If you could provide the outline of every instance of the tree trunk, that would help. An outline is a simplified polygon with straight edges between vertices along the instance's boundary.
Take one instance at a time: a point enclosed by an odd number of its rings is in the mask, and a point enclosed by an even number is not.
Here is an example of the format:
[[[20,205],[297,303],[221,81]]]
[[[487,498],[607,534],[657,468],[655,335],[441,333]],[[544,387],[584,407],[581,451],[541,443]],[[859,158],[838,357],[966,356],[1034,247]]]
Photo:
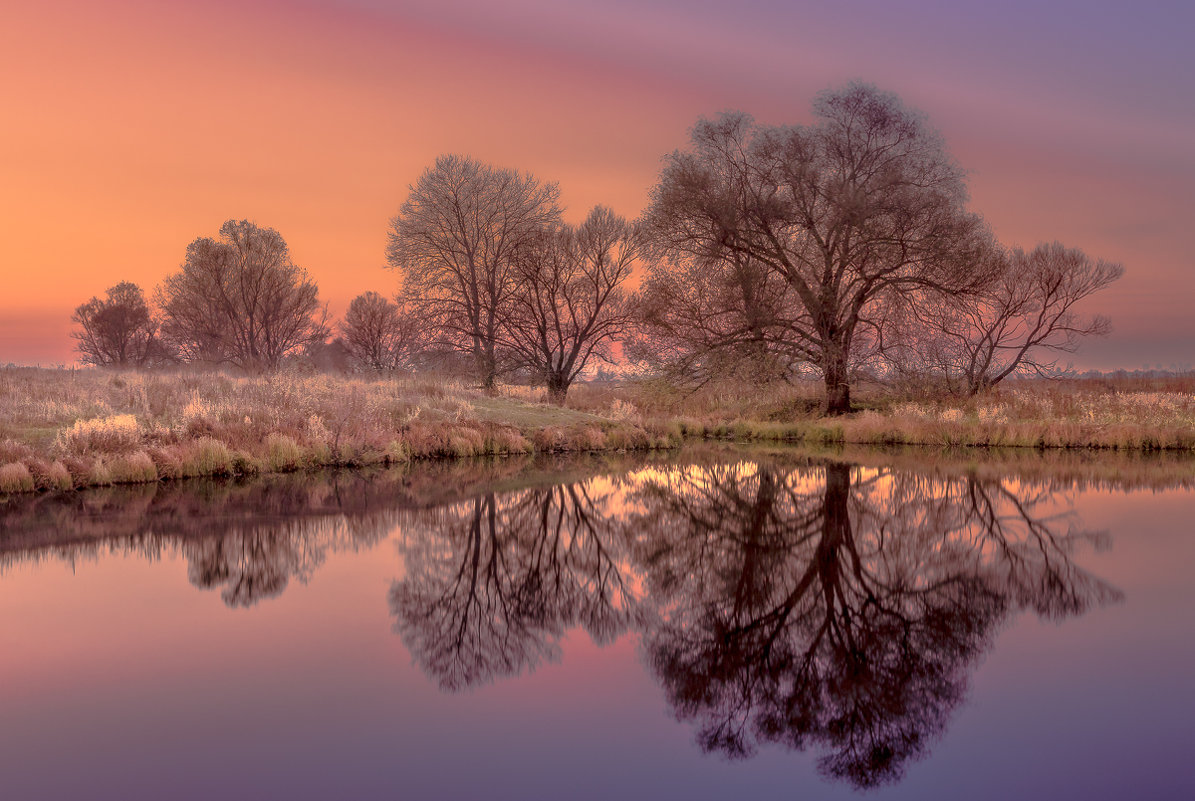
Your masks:
[[[827,354],[824,366],[825,390],[826,394],[825,398],[824,413],[828,415],[837,415],[849,413],[851,409],[847,366],[845,357],[833,354]]]
[[[492,350],[483,348],[475,351],[478,369],[482,382],[482,387],[488,395],[493,396],[497,394],[497,360]]]
[[[818,549],[820,558],[827,554],[834,554],[851,538],[851,526],[849,512],[851,469],[849,464],[833,462],[826,465],[826,480],[823,509],[823,535]]]
[[[549,402],[553,404],[563,406],[565,402],[569,386],[568,378],[558,375],[550,375],[547,382],[548,398]]]

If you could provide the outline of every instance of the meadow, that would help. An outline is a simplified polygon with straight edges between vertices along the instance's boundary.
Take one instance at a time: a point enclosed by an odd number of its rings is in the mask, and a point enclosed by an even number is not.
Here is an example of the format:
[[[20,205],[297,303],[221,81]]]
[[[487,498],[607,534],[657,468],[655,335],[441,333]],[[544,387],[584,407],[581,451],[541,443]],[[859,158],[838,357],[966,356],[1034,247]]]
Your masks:
[[[858,393],[861,410],[841,417],[820,417],[817,385],[781,385],[760,389],[726,385],[685,392],[656,381],[582,383],[575,386],[565,407],[548,404],[543,389],[501,384],[495,395],[450,376],[423,375],[371,378],[285,372],[255,376],[179,370],[159,372],[8,367],[0,369],[0,493],[136,483],[191,477],[279,473],[333,466],[394,465],[414,460],[543,453],[666,449],[694,440],[968,448],[1195,453],[1195,383],[1184,380],[1134,381],[1020,381],[968,400],[896,398],[875,388]]]

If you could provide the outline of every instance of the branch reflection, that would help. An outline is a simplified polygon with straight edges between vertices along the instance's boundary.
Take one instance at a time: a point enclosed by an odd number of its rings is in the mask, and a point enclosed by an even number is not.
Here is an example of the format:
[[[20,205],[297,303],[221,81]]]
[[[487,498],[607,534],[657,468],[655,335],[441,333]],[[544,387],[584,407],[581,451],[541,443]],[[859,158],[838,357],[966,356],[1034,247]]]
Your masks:
[[[617,520],[610,510],[611,491],[598,489],[602,482],[592,481],[502,494],[489,493],[464,503],[419,512],[403,522],[400,543],[407,575],[391,589],[391,603],[398,633],[423,667],[444,689],[457,690],[518,673],[559,655],[559,642],[567,630],[580,625],[598,643],[610,642],[628,628],[637,605],[618,539],[610,532]]]
[[[968,672],[1009,613],[1026,607],[1056,620],[1118,598],[1118,592],[1076,567],[1070,556],[1078,544],[1094,536],[1075,529],[1073,517],[1059,509],[1057,494],[1041,487],[971,477],[944,479],[831,463],[820,469],[792,471],[744,463],[674,471],[646,481],[635,495],[643,509],[627,522],[636,533],[635,556],[646,572],[655,619],[644,635],[644,651],[679,717],[696,723],[701,747],[735,756],[749,755],[760,742],[777,742],[796,749],[817,746],[821,771],[863,788],[898,779],[909,761],[923,755],[965,693]]]
[[[644,655],[679,718],[693,722],[702,748],[742,758],[765,742],[819,751],[822,772],[864,788],[893,780],[938,737],[966,690],[968,673],[1011,613],[1027,608],[1046,618],[1062,619],[1118,598],[1118,592],[1074,565],[1074,548],[1101,536],[1080,530],[1058,491],[1047,485],[967,476],[946,478],[836,463],[798,467],[740,462],[641,471],[615,484],[606,479],[478,497],[470,501],[416,513],[403,520],[401,544],[407,573],[390,592],[396,628],[416,660],[445,689],[458,690],[522,672],[558,655],[562,636],[580,625],[598,642],[608,642],[630,627],[639,633]]]
[[[250,482],[204,481],[141,485],[31,497],[0,515],[0,571],[7,565],[53,558],[73,563],[111,552],[156,559],[175,553],[186,559],[188,579],[197,588],[218,590],[229,607],[248,607],[282,593],[293,579],[305,583],[331,552],[369,547],[387,536],[394,524],[393,496],[397,485],[394,477],[344,474],[325,476],[298,474],[260,478]]]

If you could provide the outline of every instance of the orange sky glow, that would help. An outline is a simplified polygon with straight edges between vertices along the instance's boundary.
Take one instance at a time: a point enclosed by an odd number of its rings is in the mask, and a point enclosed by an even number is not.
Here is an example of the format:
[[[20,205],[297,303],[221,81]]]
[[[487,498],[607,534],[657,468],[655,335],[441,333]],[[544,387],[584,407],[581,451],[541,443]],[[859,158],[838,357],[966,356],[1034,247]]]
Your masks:
[[[371,288],[391,295],[398,279],[383,267],[387,223],[420,173],[441,153],[457,152],[557,181],[573,221],[600,202],[631,218],[641,212],[664,155],[686,144],[688,129],[700,116],[740,108],[769,123],[806,123],[813,94],[856,77],[872,82],[925,111],[969,174],[973,208],[986,216],[1001,241],[1028,247],[1052,239],[1126,265],[1126,277],[1085,307],[1112,316],[1116,331],[1074,357],[1080,367],[1191,366],[1195,329],[1189,231],[1195,218],[1195,58],[1185,43],[1195,12],[1145,4],[1130,11],[1098,3],[1010,4],[927,3],[899,16],[890,3],[860,2],[829,11],[776,0],[731,4],[663,2],[591,4],[522,0],[506,3],[356,0],[209,2],[3,2],[0,56],[0,363],[74,363],[69,317],[75,306],[123,279],[150,290],[179,264],[190,240],[211,235],[229,218],[246,218],[279,230],[338,316],[352,297]]]

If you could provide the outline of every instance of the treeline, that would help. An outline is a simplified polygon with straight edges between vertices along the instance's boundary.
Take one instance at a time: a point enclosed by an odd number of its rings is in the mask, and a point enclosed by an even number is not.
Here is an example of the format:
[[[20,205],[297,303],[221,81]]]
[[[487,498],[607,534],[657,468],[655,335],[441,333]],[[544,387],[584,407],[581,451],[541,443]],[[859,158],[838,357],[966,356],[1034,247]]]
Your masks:
[[[247,222],[228,221],[217,239],[199,238],[188,249],[182,268],[156,291],[152,310],[138,287],[124,282],[76,309],[81,358],[93,364],[153,365],[173,361],[222,363],[253,370],[276,368],[289,358],[327,348],[328,338],[361,369],[393,370],[433,363],[469,371],[488,388],[505,375],[521,375],[545,385],[552,401],[563,402],[572,383],[598,362],[623,358],[645,372],[688,384],[727,378],[753,384],[818,375],[825,384],[825,412],[849,412],[851,386],[864,376],[954,394],[976,394],[1015,374],[1055,374],[1059,354],[1073,351],[1084,337],[1110,331],[1108,319],[1079,315],[1075,304],[1121,277],[1123,268],[1053,242],[1027,251],[1000,245],[980,215],[968,210],[964,174],[923,116],[875,87],[854,83],[818,96],[809,125],[762,126],[740,112],[697,122],[688,147],[669,155],[644,214],[632,222],[599,205],[577,226],[563,221],[557,184],[459,156],[441,156],[416,182],[390,225],[386,262],[401,278],[394,299],[370,291],[355,299],[334,328],[309,275],[293,263],[280,234]]]

